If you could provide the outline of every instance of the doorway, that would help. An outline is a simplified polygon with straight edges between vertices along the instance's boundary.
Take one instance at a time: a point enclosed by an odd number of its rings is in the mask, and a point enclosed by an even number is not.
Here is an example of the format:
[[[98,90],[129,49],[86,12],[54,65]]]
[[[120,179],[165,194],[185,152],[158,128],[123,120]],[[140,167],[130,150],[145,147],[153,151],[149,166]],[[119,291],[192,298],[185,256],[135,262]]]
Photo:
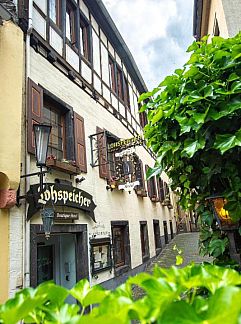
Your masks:
[[[69,289],[70,289],[80,280],[84,278],[88,278],[88,262],[87,235],[87,225],[54,225],[51,232],[51,236],[47,241],[44,235],[42,225],[31,225],[31,246],[30,259],[31,265],[30,278],[31,286],[35,287],[39,284],[45,281],[52,280],[57,284]],[[70,302],[75,302],[72,300],[66,300]]]
[[[165,221],[163,221],[164,232],[165,244],[168,244],[168,233],[167,222]]]

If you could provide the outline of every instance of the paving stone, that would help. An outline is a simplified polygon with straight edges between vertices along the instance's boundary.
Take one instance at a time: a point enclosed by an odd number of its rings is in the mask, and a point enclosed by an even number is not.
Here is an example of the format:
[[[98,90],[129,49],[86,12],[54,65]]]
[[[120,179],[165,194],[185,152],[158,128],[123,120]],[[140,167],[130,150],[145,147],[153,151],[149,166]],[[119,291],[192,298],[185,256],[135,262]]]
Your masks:
[[[175,244],[179,250],[182,250],[183,264],[177,267],[183,267],[187,265],[191,262],[197,263],[208,262],[212,262],[212,258],[208,257],[200,257],[198,249],[199,232],[192,232],[190,233],[184,233],[176,235],[174,239],[168,244],[164,247],[162,251],[147,267],[146,272],[151,273],[153,268],[156,264],[161,267],[167,268],[171,266],[176,265],[176,259],[177,251],[172,250]],[[134,287],[133,290],[134,297],[137,299],[143,296],[144,294],[143,290],[138,287]]]

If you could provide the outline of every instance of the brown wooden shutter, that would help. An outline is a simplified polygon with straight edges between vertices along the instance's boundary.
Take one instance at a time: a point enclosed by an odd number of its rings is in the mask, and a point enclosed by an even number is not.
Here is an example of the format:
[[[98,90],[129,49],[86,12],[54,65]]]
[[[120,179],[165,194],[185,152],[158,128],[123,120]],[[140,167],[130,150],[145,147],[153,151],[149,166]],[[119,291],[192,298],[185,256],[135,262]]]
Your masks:
[[[151,189],[150,180],[147,180],[147,185],[148,195],[151,199],[152,195]],[[146,173],[149,167],[148,165],[145,165],[145,171]]]
[[[98,148],[99,166],[99,174],[100,178],[108,179],[109,177],[109,167],[107,157],[107,140],[104,132],[103,134],[101,134],[97,135]],[[101,133],[105,131],[97,126],[96,132],[99,133]]]
[[[28,79],[28,138],[27,142],[28,146],[28,152],[34,154],[35,154],[35,145],[34,141],[33,124],[40,124],[42,120],[43,97],[43,89],[35,83],[30,79]]]
[[[160,178],[158,179],[159,193],[159,198],[160,202],[163,202],[165,198],[164,185],[164,183],[162,179]]]
[[[75,112],[74,113],[74,124],[75,144],[75,152],[76,164],[80,169],[83,172],[87,172],[87,164],[86,155],[85,136],[84,121],[83,117],[82,117]]]

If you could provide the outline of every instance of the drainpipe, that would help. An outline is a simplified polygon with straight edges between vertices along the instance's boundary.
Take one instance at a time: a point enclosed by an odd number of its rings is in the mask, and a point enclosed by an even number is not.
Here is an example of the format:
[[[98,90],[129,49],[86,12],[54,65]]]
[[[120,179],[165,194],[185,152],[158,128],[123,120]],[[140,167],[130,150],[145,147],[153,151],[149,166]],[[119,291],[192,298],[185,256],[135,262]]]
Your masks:
[[[27,113],[28,109],[27,105],[28,99],[27,101],[28,89],[28,78],[30,75],[30,35],[32,31],[32,15],[33,7],[32,0],[29,0],[29,14],[28,19],[29,27],[26,34],[25,57],[25,105],[24,114],[25,136],[25,146],[24,150],[25,158],[25,174],[30,174],[30,157],[27,150]],[[30,287],[30,221],[26,221],[27,215],[27,210],[28,204],[26,200],[25,200],[23,220],[23,258],[24,280],[24,287]],[[30,186],[30,178],[26,176],[25,181],[25,194],[29,190]]]

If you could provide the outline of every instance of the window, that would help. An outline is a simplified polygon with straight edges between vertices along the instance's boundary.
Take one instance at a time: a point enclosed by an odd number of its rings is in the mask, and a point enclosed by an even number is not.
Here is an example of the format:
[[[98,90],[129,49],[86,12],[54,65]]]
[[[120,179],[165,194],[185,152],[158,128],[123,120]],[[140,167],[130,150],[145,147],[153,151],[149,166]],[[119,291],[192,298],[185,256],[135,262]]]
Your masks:
[[[115,74],[116,76],[115,68],[115,64],[114,60],[110,57],[109,58],[109,65],[110,81],[110,85],[113,92],[117,93],[116,82],[116,81]]]
[[[156,186],[156,182],[155,177],[150,178],[147,182],[148,192],[148,194],[150,198],[153,202],[157,202],[158,200]],[[145,167],[146,171],[147,173],[147,171],[149,168],[150,167],[146,165]]]
[[[110,86],[113,92],[117,94],[120,100],[121,99],[124,103],[124,104],[130,108],[129,99],[129,95],[128,82],[121,69],[112,58],[112,57],[109,56],[109,66],[110,82]]]
[[[116,70],[117,72],[117,88],[118,96],[123,102],[124,98],[123,85],[122,72],[118,66]]]
[[[112,223],[111,221],[112,229],[112,239],[114,258],[114,264],[116,272],[116,274],[120,274],[128,270],[130,266],[130,250],[129,233],[129,229],[128,222],[126,221],[113,221]]]
[[[43,124],[44,123],[51,125],[52,127],[49,140],[48,152],[48,156],[52,155],[54,156],[59,160],[63,159],[65,156],[65,149],[64,151],[65,146],[64,129],[65,128],[64,115],[61,113],[62,112],[55,107],[54,108],[54,104],[46,100],[44,100],[42,115]]]
[[[144,128],[147,123],[148,123],[147,116],[146,112],[142,112],[140,113],[139,114],[139,118],[141,127]]]
[[[153,220],[153,231],[154,233],[155,247],[157,253],[159,248],[160,251],[161,247],[161,242],[160,231],[160,227],[159,220]]]
[[[141,247],[143,262],[145,262],[148,258],[149,260],[149,244],[148,235],[147,222],[145,221],[141,221],[140,224],[140,233],[141,243]]]
[[[71,43],[73,45],[76,47],[78,47],[77,41],[76,28],[76,12],[77,12],[75,7],[72,3],[71,1],[67,1],[66,4],[66,37]]]
[[[49,0],[49,16],[52,21],[60,28],[61,28],[61,0]]]
[[[73,112],[73,109],[67,105],[61,100],[29,79],[28,84],[28,153],[35,154],[33,130],[33,124],[46,123],[52,125],[48,155],[52,155],[57,161],[61,161],[63,158],[69,161],[75,161],[76,166],[79,167],[80,171],[87,172],[85,140],[84,119],[75,112]]]
[[[82,55],[86,60],[91,61],[90,48],[90,28],[88,22],[83,18],[85,17],[80,16],[80,50]]]

